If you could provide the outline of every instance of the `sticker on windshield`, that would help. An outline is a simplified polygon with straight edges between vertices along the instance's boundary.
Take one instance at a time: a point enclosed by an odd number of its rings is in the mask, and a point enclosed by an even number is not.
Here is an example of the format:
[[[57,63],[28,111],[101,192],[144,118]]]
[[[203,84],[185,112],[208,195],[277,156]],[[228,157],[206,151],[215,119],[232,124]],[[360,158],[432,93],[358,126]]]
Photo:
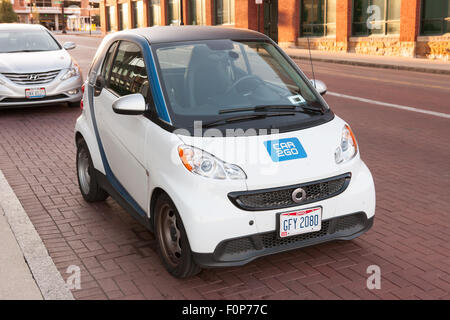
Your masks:
[[[273,140],[265,141],[264,144],[273,162],[278,162],[297,159],[304,158],[308,157],[303,147],[300,142],[297,138],[283,138],[285,139]]]
[[[292,96],[288,97],[288,98],[292,104],[297,105],[299,105],[304,103],[307,101],[300,95],[296,95]]]

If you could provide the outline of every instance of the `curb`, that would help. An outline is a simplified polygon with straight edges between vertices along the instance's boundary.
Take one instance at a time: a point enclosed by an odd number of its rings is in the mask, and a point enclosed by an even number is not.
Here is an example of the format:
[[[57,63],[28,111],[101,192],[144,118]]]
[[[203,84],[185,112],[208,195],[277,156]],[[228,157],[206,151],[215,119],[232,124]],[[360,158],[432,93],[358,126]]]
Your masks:
[[[421,73],[443,74],[450,75],[450,70],[446,70],[434,68],[412,67],[393,64],[377,63],[358,61],[350,60],[346,60],[326,58],[319,58],[313,56],[312,59],[313,61],[324,62],[339,64],[359,66],[378,68],[399,70],[410,71],[423,72]],[[298,55],[294,54],[288,54],[292,59],[305,60],[310,60],[309,56]]]
[[[71,292],[67,287],[65,282],[57,269],[46,248],[24,209],[0,169],[0,205],[23,254],[25,260],[42,295],[45,300],[73,300],[74,298]]]

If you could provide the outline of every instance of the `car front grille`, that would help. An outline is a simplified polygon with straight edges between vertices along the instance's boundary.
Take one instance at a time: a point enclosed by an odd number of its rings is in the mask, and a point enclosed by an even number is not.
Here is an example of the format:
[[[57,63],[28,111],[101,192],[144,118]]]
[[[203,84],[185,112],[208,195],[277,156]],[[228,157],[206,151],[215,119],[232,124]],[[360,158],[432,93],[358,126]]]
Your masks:
[[[35,85],[48,83],[54,80],[57,75],[59,74],[60,70],[54,70],[52,71],[36,73],[3,73],[1,74],[11,81],[17,84],[22,85]]]
[[[257,256],[303,247],[335,239],[348,239],[369,228],[371,224],[363,211],[350,215],[333,218],[328,220],[322,221],[321,230],[289,237],[281,238],[277,236],[277,231],[263,233],[245,237],[227,240],[219,244],[214,253],[215,259],[219,261],[238,261],[247,259],[253,256]]]
[[[268,210],[286,208],[310,203],[326,199],[337,195],[343,192],[347,187],[350,181],[351,176],[350,172],[346,174],[322,180],[302,184],[294,185],[278,188],[267,189],[244,192],[233,192],[228,195],[229,199],[238,207],[245,210],[254,211]],[[293,191],[301,187],[305,192],[306,195],[303,200],[299,202],[295,202],[292,197]]]

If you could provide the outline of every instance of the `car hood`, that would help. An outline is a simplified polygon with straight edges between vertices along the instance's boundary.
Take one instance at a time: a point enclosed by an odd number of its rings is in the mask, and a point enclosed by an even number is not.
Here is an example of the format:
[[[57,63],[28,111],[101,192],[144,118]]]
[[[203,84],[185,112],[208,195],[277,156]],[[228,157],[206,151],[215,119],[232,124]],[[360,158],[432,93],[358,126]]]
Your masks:
[[[350,167],[353,162],[337,165],[334,158],[334,153],[339,144],[345,122],[336,115],[333,120],[322,125],[306,129],[278,134],[241,137],[205,137],[199,138],[180,135],[179,137],[184,143],[204,150],[224,161],[240,166],[245,172],[247,176],[246,184],[249,190],[277,187],[323,179],[351,171]],[[283,142],[297,149],[287,148],[287,154],[283,160],[274,154],[274,149],[269,146]],[[273,156],[268,152],[268,144]]]
[[[0,55],[0,73],[36,73],[69,68],[71,64],[71,56],[63,49],[61,50],[50,51],[32,52],[2,53]]]

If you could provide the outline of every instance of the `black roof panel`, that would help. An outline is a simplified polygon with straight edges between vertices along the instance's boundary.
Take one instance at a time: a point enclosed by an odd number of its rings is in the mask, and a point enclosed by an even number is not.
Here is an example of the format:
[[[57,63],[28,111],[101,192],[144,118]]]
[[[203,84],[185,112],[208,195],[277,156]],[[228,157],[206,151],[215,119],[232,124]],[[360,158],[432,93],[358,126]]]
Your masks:
[[[210,26],[154,26],[156,27],[141,28],[129,30],[125,32],[133,32],[147,38],[151,44],[202,40],[226,39],[239,40],[270,40],[267,36],[258,32],[246,29],[241,29],[224,27]]]

